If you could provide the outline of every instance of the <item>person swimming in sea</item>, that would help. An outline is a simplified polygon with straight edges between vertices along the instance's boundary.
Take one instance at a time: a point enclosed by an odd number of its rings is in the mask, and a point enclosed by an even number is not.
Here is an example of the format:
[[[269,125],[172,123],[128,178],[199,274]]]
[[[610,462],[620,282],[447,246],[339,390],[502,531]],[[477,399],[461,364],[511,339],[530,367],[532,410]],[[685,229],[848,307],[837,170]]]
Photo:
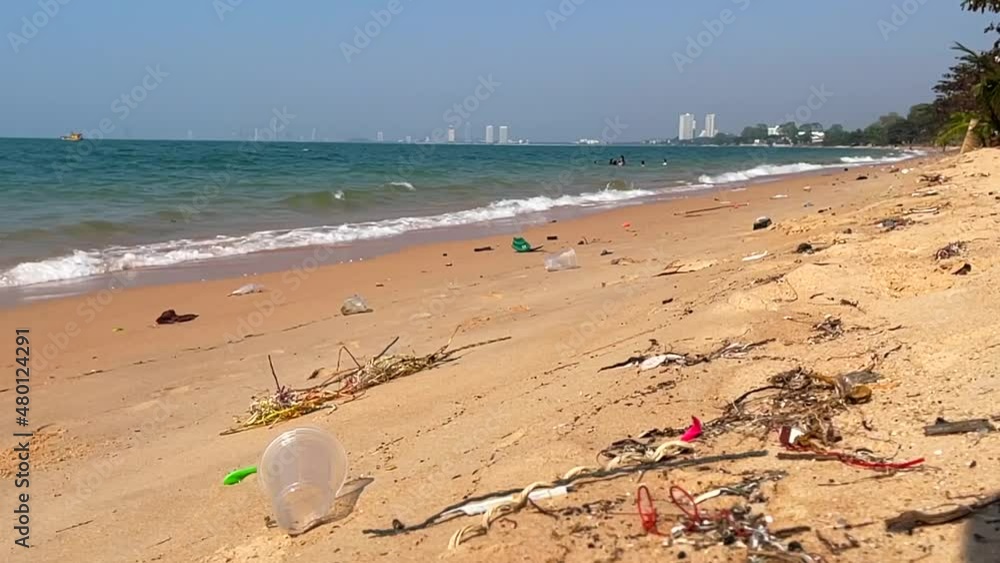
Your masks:
[[[625,166],[626,164],[626,160],[624,156],[625,155],[620,155],[619,160],[619,166]]]
[[[663,166],[667,166],[667,161],[668,160],[664,159],[662,165]]]
[[[641,164],[640,162],[641,167],[645,167],[645,161],[643,160],[641,160]]]

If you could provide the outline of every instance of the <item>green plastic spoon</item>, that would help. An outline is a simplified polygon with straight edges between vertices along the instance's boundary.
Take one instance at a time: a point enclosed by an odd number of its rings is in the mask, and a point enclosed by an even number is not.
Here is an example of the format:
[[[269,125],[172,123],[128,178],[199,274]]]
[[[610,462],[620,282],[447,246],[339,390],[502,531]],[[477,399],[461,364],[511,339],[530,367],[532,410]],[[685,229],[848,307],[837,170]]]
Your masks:
[[[234,485],[239,483],[248,476],[257,473],[257,467],[253,466],[233,471],[226,476],[223,483],[224,485],[229,486]]]

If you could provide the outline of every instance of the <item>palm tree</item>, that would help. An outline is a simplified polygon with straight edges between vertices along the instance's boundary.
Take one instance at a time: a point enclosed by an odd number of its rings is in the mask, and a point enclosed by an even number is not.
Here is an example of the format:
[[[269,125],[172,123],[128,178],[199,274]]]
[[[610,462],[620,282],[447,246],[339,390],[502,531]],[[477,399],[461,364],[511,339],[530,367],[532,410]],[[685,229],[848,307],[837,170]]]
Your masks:
[[[974,112],[961,112],[954,114],[939,137],[949,138],[954,134],[959,123],[964,122],[967,127],[974,118],[982,122],[986,132],[984,136],[978,124],[969,127],[967,131],[983,137],[987,146],[1000,130],[1000,59],[994,51],[978,52],[956,42],[954,49],[961,52],[960,61],[975,70],[976,80],[972,86],[972,94],[978,107]]]
[[[962,153],[980,146],[987,146],[991,137],[989,124],[982,120],[977,112],[957,112],[952,115],[939,132],[935,140],[936,145],[945,147],[962,141]]]

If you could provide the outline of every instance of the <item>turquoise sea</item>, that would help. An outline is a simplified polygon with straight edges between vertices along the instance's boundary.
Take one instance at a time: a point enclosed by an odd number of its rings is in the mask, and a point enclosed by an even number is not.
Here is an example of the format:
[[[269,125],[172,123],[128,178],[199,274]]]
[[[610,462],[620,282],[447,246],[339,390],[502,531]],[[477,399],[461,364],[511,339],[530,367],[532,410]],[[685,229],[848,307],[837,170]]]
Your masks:
[[[392,144],[86,140],[78,143],[37,139],[0,139],[0,186],[5,212],[0,218],[0,288],[78,279],[129,269],[160,267],[266,251],[320,245],[339,245],[484,222],[540,222],[550,213],[634,204],[725,184],[756,181],[774,175],[900,160],[912,155],[898,150],[766,147],[673,147],[657,145],[575,146],[537,145],[492,146]],[[609,166],[609,159],[625,156],[626,166]]]

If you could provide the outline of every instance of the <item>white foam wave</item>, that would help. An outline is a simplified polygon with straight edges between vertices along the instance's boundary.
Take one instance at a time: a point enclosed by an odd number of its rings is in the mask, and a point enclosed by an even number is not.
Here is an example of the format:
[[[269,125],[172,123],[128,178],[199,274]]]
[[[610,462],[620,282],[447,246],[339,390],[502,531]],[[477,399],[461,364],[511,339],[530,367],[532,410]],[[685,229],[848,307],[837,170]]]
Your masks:
[[[346,244],[353,242],[391,237],[415,231],[508,219],[523,215],[542,212],[561,207],[585,207],[608,206],[638,198],[656,195],[656,191],[635,189],[631,190],[605,190],[597,192],[555,197],[539,196],[523,199],[500,200],[481,207],[425,217],[410,217],[286,230],[261,231],[242,236],[218,236],[212,239],[196,240],[183,239],[128,247],[117,246],[91,251],[76,250],[69,255],[33,262],[22,263],[0,274],[0,287],[12,287],[67,280],[140,268],[169,266],[187,262],[242,255],[256,252],[322,245]]]
[[[333,193],[333,197],[338,200],[343,200],[345,196],[345,194],[342,190],[338,190],[334,192]]]
[[[840,159],[842,163],[849,164],[866,164],[875,163],[877,164],[899,162],[916,156],[920,156],[924,153],[914,151],[914,152],[895,156],[875,157],[871,156],[847,157],[843,157]]]
[[[402,187],[408,190],[412,191],[416,191],[416,188],[410,182],[404,181],[393,181],[388,184],[396,187]]]
[[[704,175],[699,178],[700,182],[707,184],[724,184],[750,181],[757,178],[779,175],[800,173],[824,169],[840,167],[844,165],[855,166],[866,164],[876,164],[893,163],[924,155],[922,151],[912,150],[901,154],[878,157],[868,156],[859,156],[855,157],[849,156],[840,158],[841,164],[815,164],[802,162],[793,164],[775,165],[761,165],[747,170],[725,173],[713,176]]]
[[[762,165],[742,171],[725,173],[713,176],[708,175],[704,175],[699,178],[699,181],[706,184],[722,184],[749,181],[756,178],[777,175],[798,173],[817,170],[824,168],[824,166],[815,164],[805,163],[795,163],[797,164],[775,165]]]

